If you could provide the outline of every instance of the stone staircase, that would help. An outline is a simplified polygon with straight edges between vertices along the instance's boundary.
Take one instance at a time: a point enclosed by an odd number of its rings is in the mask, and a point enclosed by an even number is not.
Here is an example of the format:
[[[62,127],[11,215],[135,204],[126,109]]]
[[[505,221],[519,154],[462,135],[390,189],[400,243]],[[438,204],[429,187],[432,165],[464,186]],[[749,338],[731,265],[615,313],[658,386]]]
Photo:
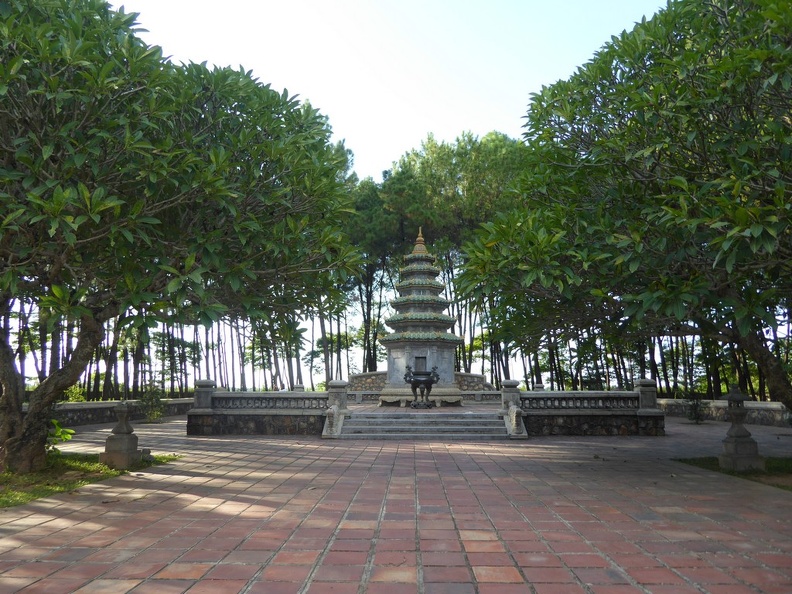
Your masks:
[[[339,439],[422,440],[454,441],[489,440],[504,440],[509,438],[503,419],[495,412],[442,412],[435,411],[355,413],[344,419]]]

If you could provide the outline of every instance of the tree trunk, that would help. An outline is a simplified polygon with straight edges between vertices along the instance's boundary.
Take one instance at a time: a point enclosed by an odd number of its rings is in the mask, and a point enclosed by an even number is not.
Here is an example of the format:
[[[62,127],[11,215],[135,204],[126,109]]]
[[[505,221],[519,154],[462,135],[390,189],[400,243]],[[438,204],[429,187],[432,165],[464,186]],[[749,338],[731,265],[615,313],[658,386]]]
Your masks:
[[[2,340],[0,346],[0,382],[2,386],[0,397],[0,447],[0,469],[20,473],[38,471],[46,465],[46,445],[50,422],[52,406],[65,389],[77,382],[89,363],[96,348],[103,341],[104,331],[102,322],[95,317],[86,315],[82,317],[76,345],[71,358],[46,378],[31,394],[28,411],[24,418],[22,414],[22,401],[24,394],[24,386],[14,364],[13,351],[10,345],[10,334],[6,326],[2,331]],[[10,301],[5,301],[2,305],[7,310]]]
[[[775,357],[763,338],[755,333],[751,333],[746,336],[739,336],[739,344],[751,357],[764,375],[769,395],[772,400],[781,402],[788,408],[792,408],[792,384],[780,360]]]
[[[332,378],[332,363],[330,359],[330,352],[324,315],[319,313],[320,336],[322,343],[322,349],[325,372],[325,390]]]

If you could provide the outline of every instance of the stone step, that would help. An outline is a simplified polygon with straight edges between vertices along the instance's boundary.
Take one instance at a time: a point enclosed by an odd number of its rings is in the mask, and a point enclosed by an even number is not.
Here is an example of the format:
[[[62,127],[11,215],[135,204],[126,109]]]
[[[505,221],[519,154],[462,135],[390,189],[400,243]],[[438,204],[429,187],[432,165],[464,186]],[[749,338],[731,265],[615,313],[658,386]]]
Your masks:
[[[445,441],[454,440],[478,440],[507,439],[508,435],[502,419],[496,413],[476,413],[472,412],[448,413],[435,411],[429,412],[405,412],[388,413],[356,413],[345,419],[340,438],[345,439],[395,439],[416,440],[441,439]]]
[[[501,428],[505,429],[503,422],[497,425],[468,425],[441,426],[437,425],[429,426],[419,424],[387,426],[389,425],[350,425],[344,424],[343,431],[353,433],[381,432],[394,433],[417,432],[430,432],[434,434],[443,433],[471,432],[476,433],[488,433],[500,431]]]
[[[491,415],[472,417],[453,416],[425,415],[403,415],[399,416],[373,415],[366,417],[357,415],[353,415],[346,420],[364,423],[485,423],[488,421],[499,421],[500,417]]]
[[[504,429],[504,432],[480,434],[464,432],[465,433],[451,433],[437,434],[436,432],[430,433],[360,433],[348,433],[342,432],[337,439],[355,440],[392,440],[415,441],[441,441],[445,442],[452,441],[485,441],[504,440],[509,438]]]

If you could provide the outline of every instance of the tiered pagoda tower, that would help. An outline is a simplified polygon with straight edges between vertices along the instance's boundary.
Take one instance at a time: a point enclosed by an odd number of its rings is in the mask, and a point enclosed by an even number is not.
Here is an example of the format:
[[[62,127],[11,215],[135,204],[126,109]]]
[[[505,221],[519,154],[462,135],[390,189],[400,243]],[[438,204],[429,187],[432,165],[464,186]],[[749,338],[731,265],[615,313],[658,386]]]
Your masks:
[[[395,331],[380,339],[387,352],[387,376],[384,388],[380,396],[380,403],[400,401],[404,406],[406,394],[411,393],[404,377],[408,365],[415,371],[430,371],[436,366],[439,379],[432,389],[431,400],[440,403],[459,403],[462,398],[455,380],[455,349],[464,340],[448,331],[455,322],[454,317],[444,314],[450,303],[440,295],[444,290],[444,285],[436,279],[442,271],[434,265],[435,257],[427,251],[420,228],[413,251],[405,257],[406,266],[400,270],[400,282],[395,286],[399,296],[390,302],[397,313],[385,321]]]

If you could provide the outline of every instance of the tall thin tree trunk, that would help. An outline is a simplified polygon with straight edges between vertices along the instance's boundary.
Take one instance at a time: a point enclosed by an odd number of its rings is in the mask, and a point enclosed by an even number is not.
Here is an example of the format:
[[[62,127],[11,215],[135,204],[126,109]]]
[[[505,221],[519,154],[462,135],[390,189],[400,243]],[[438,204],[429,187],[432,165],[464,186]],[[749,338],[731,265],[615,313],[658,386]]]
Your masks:
[[[330,352],[328,336],[327,334],[324,314],[320,312],[319,317],[320,332],[322,345],[325,373],[325,384],[326,390],[332,378],[332,362],[330,356]]]

